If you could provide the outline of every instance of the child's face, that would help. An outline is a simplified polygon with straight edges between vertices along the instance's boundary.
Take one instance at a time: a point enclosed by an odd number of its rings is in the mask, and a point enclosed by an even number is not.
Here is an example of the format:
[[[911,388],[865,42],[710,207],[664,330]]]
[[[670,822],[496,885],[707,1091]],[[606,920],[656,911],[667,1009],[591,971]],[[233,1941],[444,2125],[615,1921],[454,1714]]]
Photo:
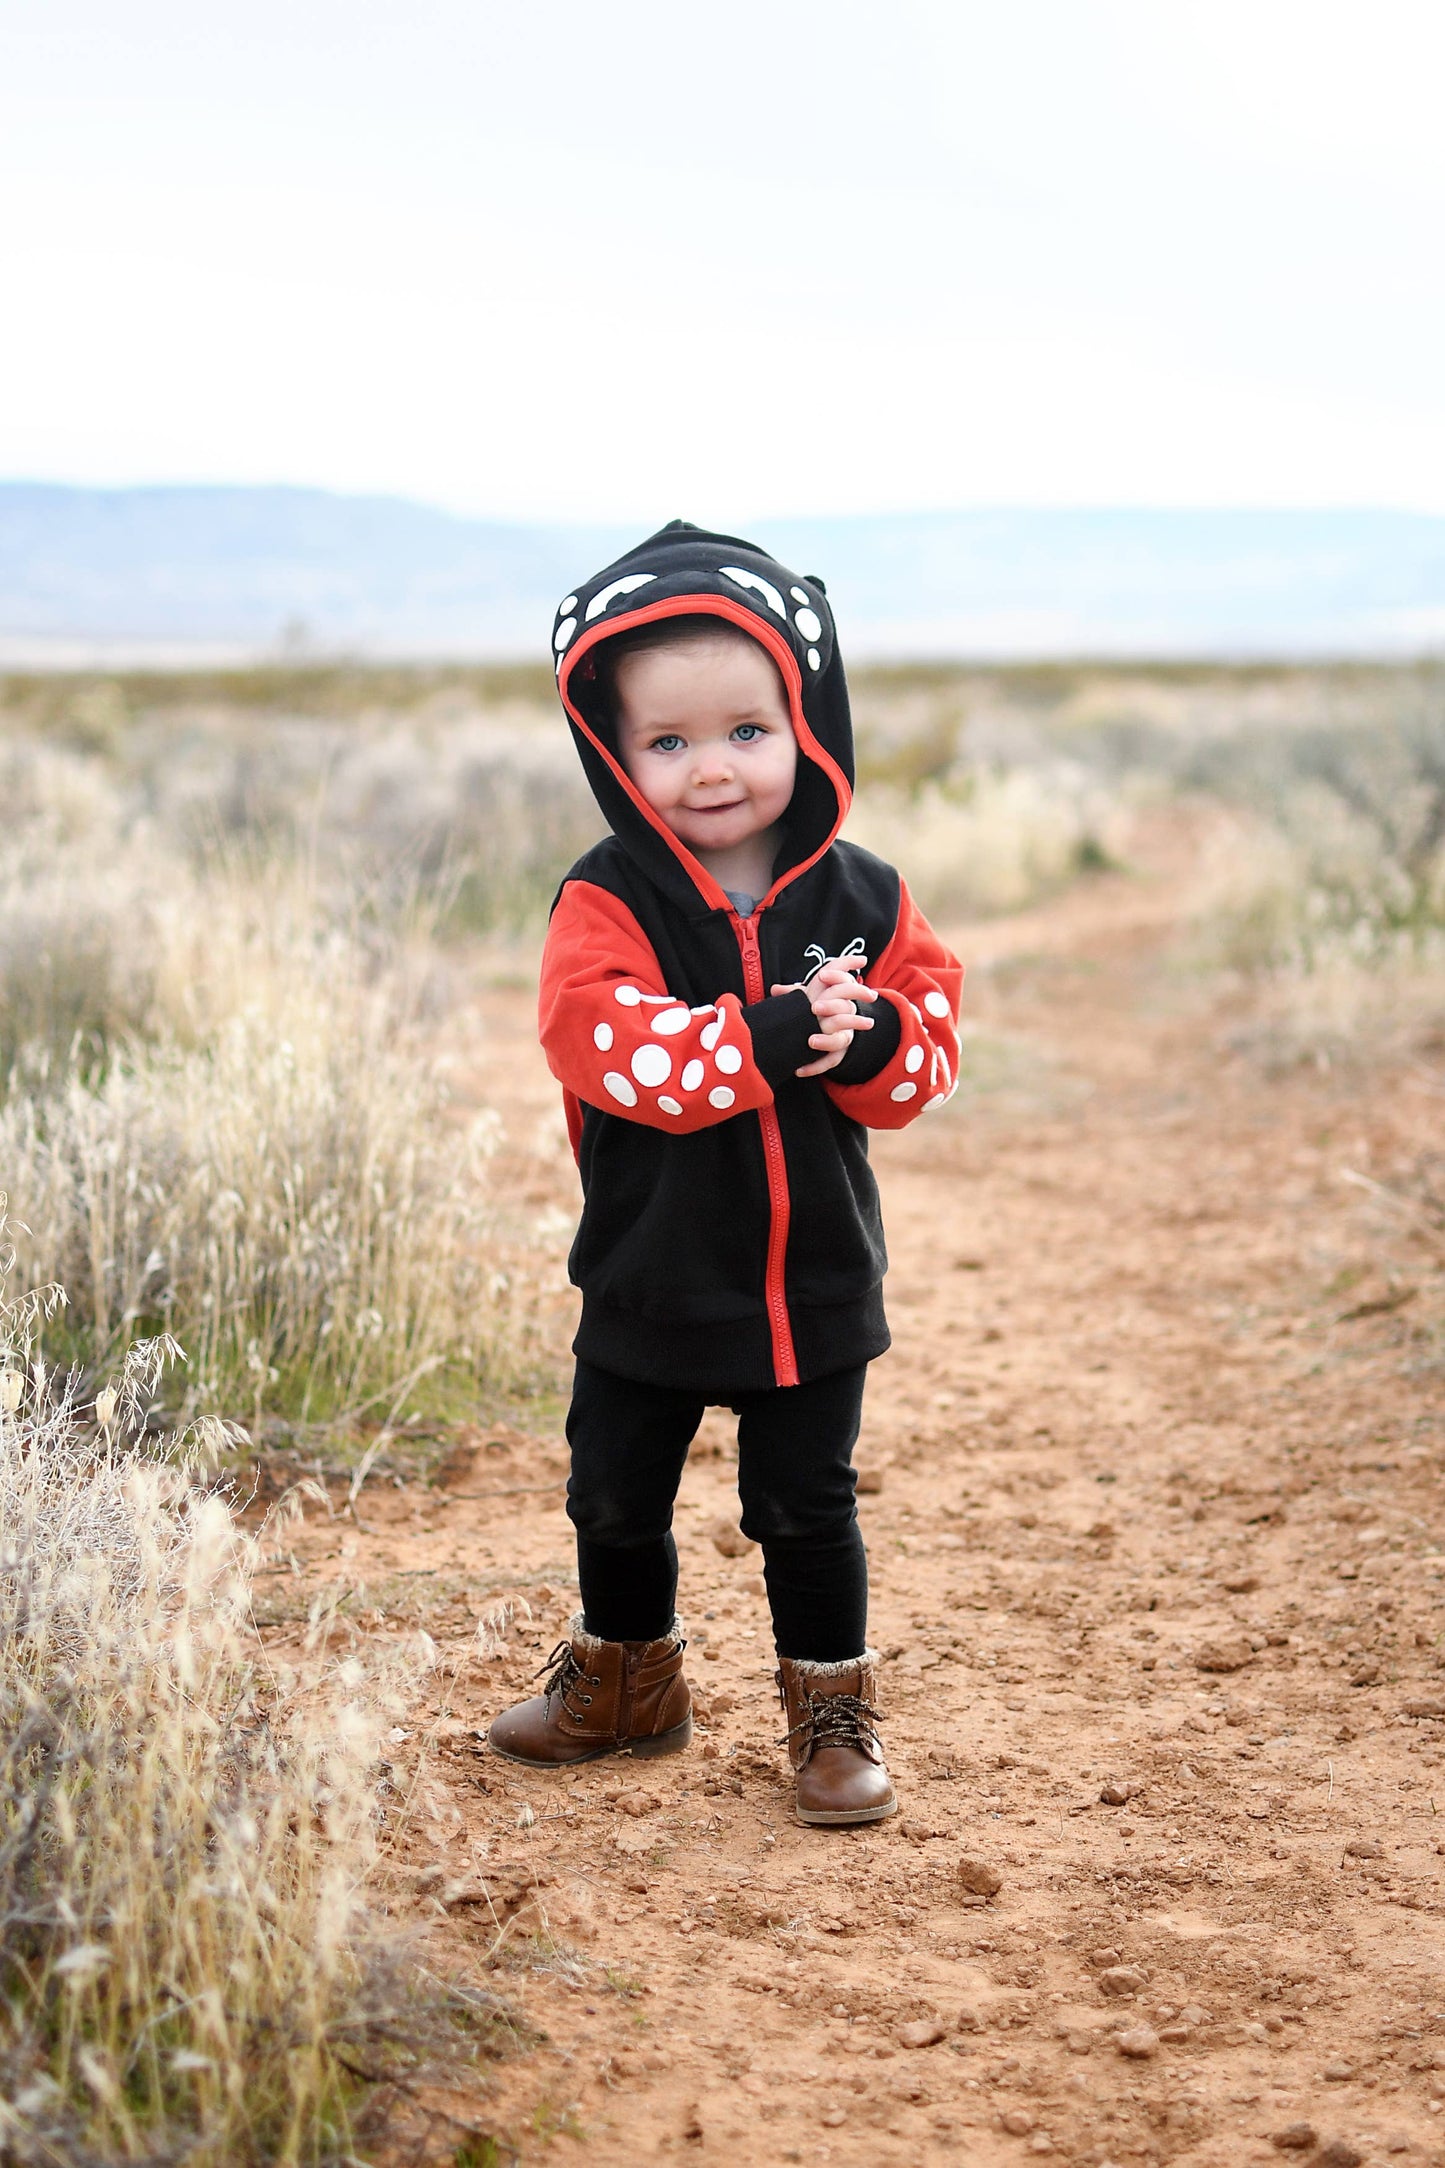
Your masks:
[[[774,826],[786,811],[794,790],[797,747],[782,681],[764,649],[752,639],[724,637],[638,651],[619,660],[616,673],[619,753],[627,773],[647,803],[687,848],[700,854],[733,849]]]

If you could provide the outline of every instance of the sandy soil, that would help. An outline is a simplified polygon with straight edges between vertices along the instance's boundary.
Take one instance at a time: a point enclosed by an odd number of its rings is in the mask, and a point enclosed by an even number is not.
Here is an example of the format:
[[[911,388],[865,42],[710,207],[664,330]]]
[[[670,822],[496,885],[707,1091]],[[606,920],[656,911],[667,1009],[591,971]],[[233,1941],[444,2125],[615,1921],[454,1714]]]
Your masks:
[[[1114,2162],[1445,2161],[1445,1949],[1440,1888],[1445,1680],[1435,1653],[1442,1577],[1442,1240],[1390,1202],[1445,1131],[1440,1079],[1427,1072],[1269,1076],[1229,1043],[1238,1015],[1170,961],[1186,892],[1162,836],[1152,874],[1103,879],[1052,908],[963,934],[974,1092],[876,1149],[891,1237],[893,1353],[874,1368],[861,1464],[897,1821],[855,1833],[810,1832],[793,1823],[757,1554],[725,1555],[712,1538],[736,1520],[725,1420],[711,1415],[686,1475],[678,1521],[699,1735],[685,1757],[543,1779],[490,1758],[480,1742],[490,1715],[529,1686],[574,1606],[560,1432],[482,1426],[459,1437],[433,1485],[365,1490],[359,1527],[312,1512],[296,1540],[300,1596],[341,1580],[384,1592],[347,1632],[386,1636],[422,1623],[442,1651],[393,1774],[411,1800],[393,1874],[396,1919],[424,1926],[434,1955],[489,1980],[542,2035],[440,2109],[423,2157],[448,2160],[468,2129],[499,2134],[501,2156],[614,2164],[746,2152],[755,2163]],[[530,1204],[573,1209],[571,1166],[532,1147],[557,1127],[522,988],[487,995],[487,1086],[515,1142],[501,1175]],[[505,1597],[525,1603],[494,1655],[477,1654],[477,1615]],[[1003,1877],[992,1900],[967,1888],[967,1859]],[[294,1641],[296,1605],[279,1604],[271,1639]]]

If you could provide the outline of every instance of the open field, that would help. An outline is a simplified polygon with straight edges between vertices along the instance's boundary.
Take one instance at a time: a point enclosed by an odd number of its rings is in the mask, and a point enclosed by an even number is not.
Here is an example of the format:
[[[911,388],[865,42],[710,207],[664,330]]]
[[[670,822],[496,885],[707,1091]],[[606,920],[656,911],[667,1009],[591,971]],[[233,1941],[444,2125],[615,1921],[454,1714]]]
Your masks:
[[[61,1279],[72,1297],[41,1343],[73,1362],[81,1467],[98,1446],[92,1403],[128,1338],[171,1330],[191,1355],[137,1409],[143,1461],[189,1416],[244,1422],[222,1631],[198,1625],[221,1703],[248,1666],[267,1725],[338,1738],[334,1827],[290,1850],[322,1778],[282,1752],[296,1804],[264,1827],[289,1935],[327,1935],[334,1968],[303,2029],[312,2131],[267,2122],[188,2152],[259,2031],[178,2046],[218,2066],[168,2093],[153,2158],[618,2163],[749,2151],[758,2162],[1329,2163],[1445,2160],[1445,1988],[1439,1935],[1445,1452],[1445,708],[1428,673],[1090,670],[864,676],[857,836],[899,856],[968,963],[965,1088],[929,1129],[876,1140],[890,1234],[893,1352],[875,1368],[860,1458],[899,1821],[846,1835],[791,1822],[757,1558],[713,1542],[733,1514],[727,1428],[710,1416],[683,1483],[683,1609],[704,1720],[689,1756],[546,1781],[488,1759],[479,1736],[547,1655],[576,1600],[561,1494],[573,1173],[530,1013],[539,909],[593,817],[530,680],[11,683],[6,698],[0,1185],[18,1229],[11,1289]],[[68,2083],[97,2158],[139,2158],[67,2026],[6,2037],[11,2101],[27,2054]],[[64,2013],[120,1915],[86,1905],[48,1928],[46,1993]],[[57,1676],[7,1611],[6,1658],[42,1708]],[[13,2159],[44,2161],[45,2097],[3,2129]],[[265,1949],[265,1910],[228,1929]],[[375,1936],[412,1970],[377,1971]]]

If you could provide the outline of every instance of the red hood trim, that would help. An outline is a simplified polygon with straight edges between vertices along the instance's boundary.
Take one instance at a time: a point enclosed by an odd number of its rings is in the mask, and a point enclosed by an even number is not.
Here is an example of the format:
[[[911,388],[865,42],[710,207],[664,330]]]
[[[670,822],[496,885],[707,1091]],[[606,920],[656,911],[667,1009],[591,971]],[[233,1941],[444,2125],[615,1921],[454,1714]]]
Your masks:
[[[821,858],[836,838],[851,804],[851,787],[837,763],[816,738],[803,713],[801,672],[787,640],[745,605],[709,593],[671,597],[631,611],[583,633],[566,654],[558,678],[559,695],[570,720],[606,762],[631,802],[674,854],[706,903],[713,909],[734,909],[718,883],[645,801],[613,752],[600,738],[569,697],[571,669],[586,651],[623,630],[675,615],[714,614],[733,623],[764,645],[778,666],[788,695],[791,719],[800,751],[825,773],[834,788],[839,811],[826,838],[813,852],[779,876],[758,906],[764,909],[791,883]]]

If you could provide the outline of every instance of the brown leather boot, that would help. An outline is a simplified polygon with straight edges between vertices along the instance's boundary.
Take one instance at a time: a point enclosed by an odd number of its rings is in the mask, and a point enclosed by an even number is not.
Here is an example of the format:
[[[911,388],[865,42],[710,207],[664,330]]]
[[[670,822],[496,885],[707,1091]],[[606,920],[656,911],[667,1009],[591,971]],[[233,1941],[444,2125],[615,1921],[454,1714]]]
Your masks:
[[[877,1735],[876,1652],[866,1650],[859,1660],[818,1665],[781,1657],[776,1678],[789,1727],[786,1741],[797,1777],[796,1816],[804,1824],[844,1826],[883,1820],[897,1812],[897,1802]]]
[[[540,1768],[566,1766],[617,1753],[652,1756],[681,1751],[689,1744],[692,1731],[691,1696],[681,1667],[686,1644],[676,1618],[669,1636],[653,1642],[608,1642],[586,1633],[580,1614],[571,1621],[568,1639],[558,1644],[541,1669],[553,1667],[541,1693],[497,1715],[487,1735],[493,1750],[507,1759]]]

